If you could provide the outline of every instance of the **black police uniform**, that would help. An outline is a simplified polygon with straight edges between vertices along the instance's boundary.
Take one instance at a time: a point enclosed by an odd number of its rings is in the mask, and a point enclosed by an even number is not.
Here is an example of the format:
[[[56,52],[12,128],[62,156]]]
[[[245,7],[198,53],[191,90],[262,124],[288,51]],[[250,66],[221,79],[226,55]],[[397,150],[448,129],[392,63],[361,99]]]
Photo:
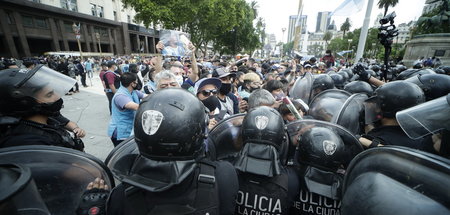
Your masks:
[[[145,214],[204,214],[208,211],[211,214],[233,214],[235,207],[235,200],[238,187],[238,183],[235,172],[230,163],[222,161],[210,162],[212,161],[202,161],[199,168],[193,172],[182,182],[167,190],[160,192],[152,192],[137,188],[126,183],[122,183],[112,190],[107,205],[107,213],[112,215]],[[210,174],[213,178],[206,177]],[[209,167],[213,168],[208,172]]]
[[[368,134],[369,139],[372,138],[372,141],[379,141],[380,144],[387,145],[392,145],[403,146],[421,150],[432,153],[436,153],[433,147],[433,142],[430,136],[422,138],[415,140],[409,138],[403,131],[400,126],[381,126],[371,130]]]
[[[249,173],[238,172],[239,182],[239,189],[236,201],[237,205],[236,206],[235,214],[256,214],[265,215],[288,214],[292,203],[298,190],[298,177],[292,169],[288,168],[283,168],[280,175],[272,177],[263,176]]]
[[[83,151],[84,147],[83,143],[79,139],[75,140],[72,137],[65,129],[64,126],[66,123],[60,121],[60,119],[66,119],[61,116],[61,118],[57,119],[50,117],[47,122],[49,124],[43,124],[27,120],[22,119],[18,121],[14,124],[8,127],[0,140],[0,148],[6,147],[26,145],[51,145],[65,147]]]
[[[322,214],[335,215],[340,214],[341,201],[317,194],[309,191],[306,185],[304,178],[306,168],[304,167],[298,171],[300,182],[300,188],[299,192],[296,196],[293,204],[291,208],[289,214],[294,215],[324,215]]]

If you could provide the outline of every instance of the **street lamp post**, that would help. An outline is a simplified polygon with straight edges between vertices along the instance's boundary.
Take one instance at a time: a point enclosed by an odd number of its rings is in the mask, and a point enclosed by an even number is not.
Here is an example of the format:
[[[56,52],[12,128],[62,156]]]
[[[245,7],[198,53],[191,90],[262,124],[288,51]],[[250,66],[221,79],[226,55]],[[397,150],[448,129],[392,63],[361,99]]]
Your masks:
[[[100,54],[100,57],[102,57],[102,52],[101,45],[100,41],[101,43],[101,38],[99,33],[95,33],[95,36],[98,41],[98,45]]]
[[[82,51],[80,41],[80,36],[81,38],[80,31],[80,25],[81,24],[77,25],[74,23],[73,22],[72,28],[76,36],[77,41],[79,49],[80,55],[81,60],[83,60]]]
[[[286,30],[286,28],[282,28],[281,31],[282,29],[282,34],[281,45],[282,43],[281,50],[281,54],[280,55],[282,59],[283,57],[284,51],[285,51],[283,47],[284,41],[284,34]]]
[[[347,51],[350,49],[350,45],[352,41],[352,39],[348,39],[348,46]],[[347,52],[347,58],[347,62],[349,62],[349,52]]]

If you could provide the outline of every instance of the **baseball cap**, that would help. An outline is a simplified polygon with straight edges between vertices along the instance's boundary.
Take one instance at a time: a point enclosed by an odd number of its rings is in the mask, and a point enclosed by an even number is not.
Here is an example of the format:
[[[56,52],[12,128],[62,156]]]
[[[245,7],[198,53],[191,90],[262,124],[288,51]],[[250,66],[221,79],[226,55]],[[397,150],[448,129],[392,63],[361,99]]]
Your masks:
[[[216,86],[217,89],[220,89],[222,83],[220,79],[216,78],[204,78],[197,81],[194,86],[194,94],[197,95],[199,90],[203,87],[209,84]]]
[[[107,64],[108,67],[110,67],[114,65],[118,65],[113,61],[108,61]]]
[[[236,74],[228,72],[225,68],[218,68],[213,72],[212,76],[220,79],[221,78],[228,76],[230,76],[235,77],[236,75]]]

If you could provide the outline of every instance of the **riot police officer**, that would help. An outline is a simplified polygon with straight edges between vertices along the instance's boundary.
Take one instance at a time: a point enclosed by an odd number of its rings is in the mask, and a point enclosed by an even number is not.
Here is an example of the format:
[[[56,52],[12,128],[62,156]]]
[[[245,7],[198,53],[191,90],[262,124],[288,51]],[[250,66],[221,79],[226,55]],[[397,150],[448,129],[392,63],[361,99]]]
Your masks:
[[[298,140],[297,156],[296,158],[299,164],[297,173],[300,181],[300,188],[293,204],[290,210],[290,214],[306,214],[310,215],[321,214],[340,214],[341,198],[341,192],[343,180],[343,172],[352,159],[363,150],[355,136],[345,129],[337,125],[325,122],[314,120],[302,120],[288,126],[295,127],[294,132],[290,136],[297,136]]]
[[[425,96],[423,91],[416,85],[406,81],[392,81],[381,86],[375,91],[373,96],[366,101],[366,123],[374,123],[375,128],[368,132],[366,138],[371,140],[371,144],[364,140],[362,140],[363,144],[368,147],[373,147],[381,145],[397,145],[404,146],[431,152],[435,152],[432,147],[432,142],[430,138],[423,138],[419,140],[413,140],[409,138],[400,127],[394,116],[397,112],[419,104],[425,102]]]
[[[67,147],[83,151],[84,146],[80,139],[73,139],[64,127],[67,124],[68,120],[61,116],[60,111],[63,105],[63,101],[61,97],[67,93],[76,81],[47,67],[40,65],[30,70],[20,69],[9,69],[0,71],[0,97],[2,98],[0,102],[0,111],[2,119],[0,144],[0,148],[3,147],[23,145],[51,145]]]
[[[157,91],[144,99],[141,103],[134,122],[135,141],[120,143],[109,157],[115,157],[114,162],[107,162],[115,175],[123,182],[112,190],[106,208],[108,214],[131,214],[135,215],[146,214],[233,214],[235,206],[235,197],[238,187],[237,175],[233,167],[230,163],[222,161],[213,162],[205,157],[204,140],[209,118],[201,101],[184,89],[171,88]],[[139,153],[127,153],[120,155],[126,148],[137,145]]]
[[[244,146],[235,162],[235,166],[238,171],[239,183],[239,190],[236,202],[237,204],[235,214],[288,214],[289,209],[298,187],[298,180],[292,170],[285,167],[281,163],[283,151],[287,148],[285,145],[285,126],[282,117],[275,109],[265,106],[261,106],[250,111],[245,117],[242,124],[242,135]]]

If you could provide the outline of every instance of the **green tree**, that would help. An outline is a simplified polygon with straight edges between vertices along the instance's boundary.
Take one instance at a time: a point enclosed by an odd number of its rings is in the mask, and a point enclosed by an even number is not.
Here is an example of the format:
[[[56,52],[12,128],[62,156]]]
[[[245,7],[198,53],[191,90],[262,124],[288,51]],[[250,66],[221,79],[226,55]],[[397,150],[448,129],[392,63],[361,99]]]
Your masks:
[[[247,49],[258,44],[258,38],[253,27],[253,21],[256,17],[255,14],[257,10],[256,3],[248,3],[244,0],[229,0],[225,1],[219,0],[121,0],[126,7],[132,7],[136,12],[135,21],[142,22],[148,27],[158,25],[166,29],[174,29],[181,30],[190,34],[192,43],[205,53],[208,42],[215,42],[218,38],[229,35],[231,30],[236,29],[236,35],[239,36],[246,34],[252,30],[252,33],[245,40],[247,44],[239,41],[235,43],[233,40],[229,39],[224,45],[237,47],[234,49]],[[219,46],[214,46],[219,49]]]
[[[286,53],[291,53],[294,45],[294,41],[293,41],[283,44],[283,52]]]
[[[328,46],[328,41],[329,41],[331,40],[333,35],[331,31],[326,31],[323,37],[323,41],[324,39],[327,46]]]
[[[352,25],[351,26],[350,19],[348,18],[346,18],[345,22],[341,25],[340,30],[343,31],[343,37],[345,37],[346,32],[349,31]]]
[[[315,44],[308,46],[307,51],[308,49],[308,55],[314,55],[316,57],[320,57],[322,54],[324,50],[322,45],[318,44]]]
[[[379,0],[378,3],[379,8],[382,9],[384,8],[384,16],[388,15],[387,14],[387,10],[388,12],[389,7],[394,7],[398,2],[398,0]]]

